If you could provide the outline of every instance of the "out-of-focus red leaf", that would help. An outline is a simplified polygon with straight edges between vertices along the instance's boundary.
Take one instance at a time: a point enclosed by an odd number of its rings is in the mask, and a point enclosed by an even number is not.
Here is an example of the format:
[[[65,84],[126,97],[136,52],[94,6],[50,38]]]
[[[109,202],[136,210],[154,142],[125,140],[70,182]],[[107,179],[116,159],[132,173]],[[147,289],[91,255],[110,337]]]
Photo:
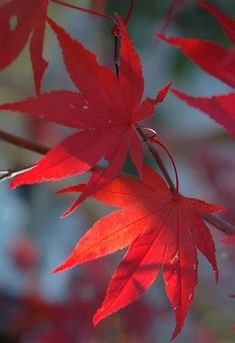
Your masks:
[[[231,43],[235,45],[235,20],[232,18],[222,13],[222,12],[212,5],[204,0],[200,0],[199,2],[200,6],[206,10],[216,18],[224,32],[231,42]]]
[[[96,199],[111,205],[121,207],[118,211],[112,213],[96,222],[93,226],[81,239],[77,244],[69,257],[60,266],[56,268],[55,272],[63,271],[79,264],[110,254],[127,246],[129,248],[121,263],[115,272],[108,287],[105,299],[101,307],[94,316],[94,325],[104,318],[136,300],[144,291],[148,289],[157,277],[160,270],[163,269],[163,276],[167,295],[175,312],[176,326],[173,337],[178,335],[182,327],[189,308],[193,300],[194,290],[197,283],[197,270],[198,266],[197,249],[201,251],[211,264],[217,280],[218,274],[215,256],[214,242],[208,229],[201,217],[202,214],[219,211],[222,209],[215,205],[211,205],[199,200],[172,194],[161,177],[146,165],[143,171],[143,182],[127,177],[120,177],[114,180],[93,195]],[[68,192],[75,190],[77,188],[69,188]]]
[[[201,148],[198,149],[199,155],[196,164],[199,163],[203,168],[203,175],[207,184],[212,188],[215,198],[219,200],[225,207],[228,210],[223,214],[223,218],[227,220],[228,222],[235,223],[235,205],[234,200],[235,186],[234,182],[235,164],[235,154],[234,145],[231,141],[231,145],[226,142],[222,143],[221,141],[215,142],[207,141],[209,143],[201,142]]]
[[[178,98],[184,101],[189,105],[203,112],[208,114],[210,118],[211,118],[224,127],[228,131],[235,136],[235,93],[225,94],[227,95],[221,95],[209,97],[194,97],[175,89],[174,88],[173,92]]]
[[[163,34],[172,24],[179,13],[183,6],[184,5],[186,4],[187,0],[172,0],[168,8],[162,24],[160,28],[159,32]]]
[[[198,39],[187,38],[173,37],[168,38],[163,35],[159,35],[159,38],[165,42],[178,48],[190,59],[198,66],[206,72],[222,81],[232,87],[235,87],[235,49],[227,49],[215,42]]]
[[[42,55],[44,35],[48,0],[13,0],[11,1],[6,1],[0,4],[0,44],[1,48],[0,63],[0,70],[5,68],[15,60],[26,44],[30,36],[30,52],[33,69],[36,93],[40,94],[41,81],[46,68],[47,64]]]
[[[16,239],[14,240],[10,248],[10,254],[13,260],[17,267],[23,270],[25,270],[33,268],[38,265],[39,259],[39,255],[37,250],[33,243],[29,239],[29,238],[23,236]]]
[[[230,236],[229,236],[223,239],[222,242],[226,244],[235,244],[235,234]]]
[[[104,13],[107,7],[107,0],[92,0],[91,6],[92,10],[98,11],[102,13]]]
[[[227,49],[215,42],[198,39],[174,37],[168,38],[163,35],[158,35],[162,40],[178,48],[190,59],[198,66],[206,72],[224,82],[228,85],[234,88],[235,86],[235,52],[234,47]],[[191,106],[196,108],[206,113],[214,120],[221,125],[227,130],[234,135],[235,133],[235,120],[234,93],[209,97],[193,97],[178,90],[173,90],[174,94],[180,99],[184,101]],[[199,4],[216,18],[230,41],[233,45],[235,42],[235,20],[224,14],[217,8],[203,0],[199,0]]]

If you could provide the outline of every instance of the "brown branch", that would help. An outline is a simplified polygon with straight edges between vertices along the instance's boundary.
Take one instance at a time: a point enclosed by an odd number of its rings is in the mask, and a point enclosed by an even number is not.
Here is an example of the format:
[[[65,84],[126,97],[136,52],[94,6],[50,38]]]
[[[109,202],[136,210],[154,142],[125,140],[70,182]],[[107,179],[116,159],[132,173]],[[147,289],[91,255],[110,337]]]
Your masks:
[[[226,234],[226,235],[230,235],[235,234],[235,226],[226,221],[220,217],[217,216],[212,214],[205,214],[202,216],[204,220],[215,227],[219,230]]]
[[[130,3],[128,12],[125,19],[124,18],[124,22],[125,26],[127,26],[131,18],[135,5],[136,0],[130,0]]]
[[[2,140],[9,143],[19,147],[25,149],[41,154],[46,154],[50,149],[47,147],[31,141],[24,139],[12,134],[8,133],[4,131],[0,130],[0,140]]]
[[[149,150],[155,160],[161,171],[172,193],[175,194],[177,193],[175,185],[170,176],[165,166],[163,161],[158,152],[155,146],[149,142],[149,141],[142,130],[141,129],[137,127],[137,130],[141,137],[144,142],[146,143]]]
[[[22,138],[12,134],[6,132],[2,130],[0,130],[0,140],[1,140],[14,145],[20,148],[26,149],[35,152],[39,154],[45,155],[50,149],[47,147],[31,141]],[[11,179],[31,169],[34,166],[30,166],[25,168],[16,170],[6,170],[0,171],[0,182],[7,181],[5,180]]]

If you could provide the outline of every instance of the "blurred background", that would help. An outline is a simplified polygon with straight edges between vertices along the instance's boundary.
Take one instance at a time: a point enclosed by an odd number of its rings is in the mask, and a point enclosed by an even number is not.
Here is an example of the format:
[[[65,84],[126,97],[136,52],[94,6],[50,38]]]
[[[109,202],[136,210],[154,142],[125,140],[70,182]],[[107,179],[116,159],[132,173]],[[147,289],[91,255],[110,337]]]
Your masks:
[[[103,300],[108,282],[124,252],[117,254],[54,276],[51,271],[66,258],[82,234],[97,220],[112,210],[93,200],[86,201],[76,213],[65,219],[59,219],[74,197],[54,195],[55,191],[84,179],[77,177],[65,181],[22,187],[13,191],[9,191],[7,180],[0,185],[0,343],[16,342],[25,343],[109,343],[164,343],[169,341],[174,328],[174,318],[160,277],[146,294],[133,304],[106,319],[95,329],[92,325],[92,316]],[[200,8],[195,0],[169,1],[151,0],[145,1],[137,0],[133,15],[128,28],[137,50],[142,60],[145,82],[145,95],[154,96],[158,90],[171,81],[176,88],[196,96],[223,94],[231,91],[228,87],[202,71],[185,58],[178,50],[166,45],[157,39],[156,33],[163,31],[168,35],[179,35],[185,37],[197,37],[214,40],[228,46],[228,42],[214,18]],[[159,139],[167,145],[174,157],[179,171],[181,192],[186,195],[217,203],[229,209],[224,218],[235,224],[234,178],[235,166],[235,142],[233,138],[204,114],[190,108],[170,94],[163,103],[157,107],[155,115],[146,124],[156,130]],[[214,281],[213,274],[204,258],[200,256],[199,281],[194,302],[181,335],[176,339],[175,343],[234,343],[235,337],[232,326],[235,322],[235,300],[229,297],[235,290],[235,247],[221,244],[222,234],[215,229],[211,228],[217,247],[217,257],[220,270],[220,280],[217,286]],[[113,40],[110,22],[51,3],[48,14],[73,36],[98,55],[98,60],[113,68]],[[72,131],[62,127],[9,112],[1,112],[1,129],[51,147]],[[15,62],[0,73],[0,103],[21,100],[34,95],[33,77],[27,45]],[[43,81],[43,91],[54,89],[75,89],[63,65],[59,48],[53,32],[47,27],[43,54],[50,63]],[[0,141],[0,170],[23,168],[31,165],[39,159],[40,155]],[[113,15],[116,11],[124,16],[128,10],[129,1],[101,0],[69,0],[65,2]],[[235,17],[234,0],[223,1],[212,1],[225,13]],[[135,175],[133,166],[128,161],[124,170]],[[151,158],[146,152],[146,162],[155,167]],[[170,173],[171,167],[166,159]]]

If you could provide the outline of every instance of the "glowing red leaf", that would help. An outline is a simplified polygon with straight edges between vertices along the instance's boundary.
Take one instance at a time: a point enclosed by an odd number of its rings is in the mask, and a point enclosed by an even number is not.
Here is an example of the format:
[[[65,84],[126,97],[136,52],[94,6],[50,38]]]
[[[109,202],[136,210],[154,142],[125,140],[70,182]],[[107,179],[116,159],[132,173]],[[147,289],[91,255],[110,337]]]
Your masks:
[[[47,63],[42,56],[43,43],[48,0],[12,0],[10,1],[5,1],[0,7],[0,44],[1,48],[0,65],[0,70],[3,69],[13,62],[17,57],[26,44],[30,36],[30,52],[33,69],[36,93],[40,93],[41,81],[45,70],[47,66]]]
[[[201,218],[203,214],[222,210],[217,205],[211,205],[199,200],[172,194],[160,176],[148,167],[144,165],[143,172],[143,182],[137,180],[130,177],[120,177],[115,179],[93,195],[93,197],[109,205],[121,207],[118,211],[112,213],[96,222],[93,226],[81,239],[77,244],[71,254],[54,272],[65,270],[94,259],[110,254],[127,246],[129,248],[120,265],[114,273],[108,288],[105,299],[101,307],[94,316],[94,325],[105,317],[136,300],[144,291],[148,289],[157,277],[160,270],[163,269],[163,276],[167,295],[175,312],[176,326],[173,337],[179,334],[190,306],[193,300],[194,290],[197,284],[197,270],[198,266],[197,249],[201,251],[210,263],[215,273],[216,280],[219,276],[216,263],[214,242],[208,229]],[[61,192],[83,191],[84,185],[71,187]]]
[[[86,49],[78,42],[72,39],[66,32],[50,19],[48,21],[59,41],[67,70],[80,93],[62,90],[44,94],[21,102],[0,105],[0,110],[8,110],[20,112],[39,118],[81,130],[65,140],[54,148],[37,163],[35,167],[15,178],[11,184],[12,188],[25,184],[59,179],[88,171],[100,160],[104,157],[110,164],[96,180],[91,179],[79,200],[75,202],[66,214],[70,214],[83,201],[93,192],[97,190],[103,185],[119,175],[126,158],[128,151],[140,175],[142,171],[142,146],[135,127],[136,122],[152,115],[155,106],[163,101],[168,91],[169,86],[160,91],[153,100],[147,99],[141,103],[143,92],[143,80],[140,60],[120,18],[118,16],[121,39],[119,80],[112,70],[97,63],[96,56]]]

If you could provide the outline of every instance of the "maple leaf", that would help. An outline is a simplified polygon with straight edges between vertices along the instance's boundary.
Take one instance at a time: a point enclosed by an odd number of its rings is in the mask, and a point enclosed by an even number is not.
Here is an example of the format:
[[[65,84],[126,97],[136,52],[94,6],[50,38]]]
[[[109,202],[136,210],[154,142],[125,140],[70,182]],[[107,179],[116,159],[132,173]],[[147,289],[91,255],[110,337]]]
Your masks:
[[[209,97],[194,97],[184,93],[176,89],[173,89],[172,92],[180,99],[184,101],[189,105],[203,112],[208,114],[210,118],[211,118],[221,125],[229,132],[235,136],[235,93],[228,94]]]
[[[167,38],[163,35],[159,35],[160,39],[172,45],[177,47],[189,58],[202,69],[211,75],[217,78],[228,85],[234,88],[235,86],[235,51],[234,46],[229,49],[225,48],[216,42],[199,39],[185,39],[178,37]],[[178,98],[184,101],[191,106],[200,110],[206,113],[214,120],[232,134],[235,134],[235,114],[234,103],[235,93],[228,94],[209,97],[194,97],[176,89],[172,91]],[[199,1],[201,6],[215,16],[231,43],[235,45],[235,20],[223,14],[215,7],[204,1]]]
[[[235,49],[228,49],[213,41],[208,41],[201,39],[188,38],[172,37],[168,38],[160,34],[159,38],[165,42],[178,48],[190,59],[202,69],[211,75],[222,81],[232,87],[235,87]],[[217,65],[219,60],[219,66]]]
[[[234,46],[235,44],[235,20],[232,18],[224,14],[219,10],[215,7],[203,0],[199,0],[199,2],[200,6],[206,10],[215,17],[218,22],[223,30],[227,37]]]
[[[136,300],[142,293],[150,287],[162,269],[166,292],[175,313],[176,325],[173,338],[178,335],[182,327],[189,308],[193,301],[194,289],[197,284],[197,271],[198,267],[197,248],[208,259],[215,273],[216,280],[219,276],[216,263],[214,242],[208,229],[202,219],[202,214],[220,211],[220,207],[199,200],[178,195],[173,195],[161,177],[149,167],[143,166],[143,182],[127,176],[123,176],[115,179],[92,196],[108,205],[122,208],[96,222],[79,241],[70,255],[54,272],[60,272],[75,266],[104,256],[129,246],[128,250],[121,263],[115,271],[108,288],[105,299],[101,307],[94,316],[94,325],[105,317]],[[60,193],[64,193],[83,190],[84,184],[63,189]]]
[[[15,60],[26,44],[30,36],[30,52],[33,69],[36,93],[40,94],[40,86],[43,75],[48,64],[42,56],[43,43],[48,0],[11,0],[9,1],[4,1],[0,6],[0,44],[1,48],[0,65],[0,70],[5,68]]]
[[[67,70],[80,93],[64,90],[47,93],[38,96],[21,102],[0,105],[0,109],[21,112],[39,118],[50,121],[80,130],[49,151],[33,168],[13,180],[11,188],[24,184],[30,184],[43,181],[56,180],[88,171],[93,167],[103,158],[109,161],[108,167],[104,169],[98,180],[91,179],[83,195],[82,201],[102,185],[119,175],[126,158],[128,150],[135,166],[141,176],[142,164],[142,145],[136,131],[137,122],[153,114],[155,106],[163,100],[169,89],[169,85],[159,92],[155,99],[147,98],[141,103],[144,85],[140,60],[124,26],[119,17],[119,29],[121,37],[120,62],[119,79],[112,70],[97,63],[96,56],[84,48],[82,44],[72,39],[66,32],[50,19],[48,21],[58,38]],[[76,208],[76,204],[67,214]]]

